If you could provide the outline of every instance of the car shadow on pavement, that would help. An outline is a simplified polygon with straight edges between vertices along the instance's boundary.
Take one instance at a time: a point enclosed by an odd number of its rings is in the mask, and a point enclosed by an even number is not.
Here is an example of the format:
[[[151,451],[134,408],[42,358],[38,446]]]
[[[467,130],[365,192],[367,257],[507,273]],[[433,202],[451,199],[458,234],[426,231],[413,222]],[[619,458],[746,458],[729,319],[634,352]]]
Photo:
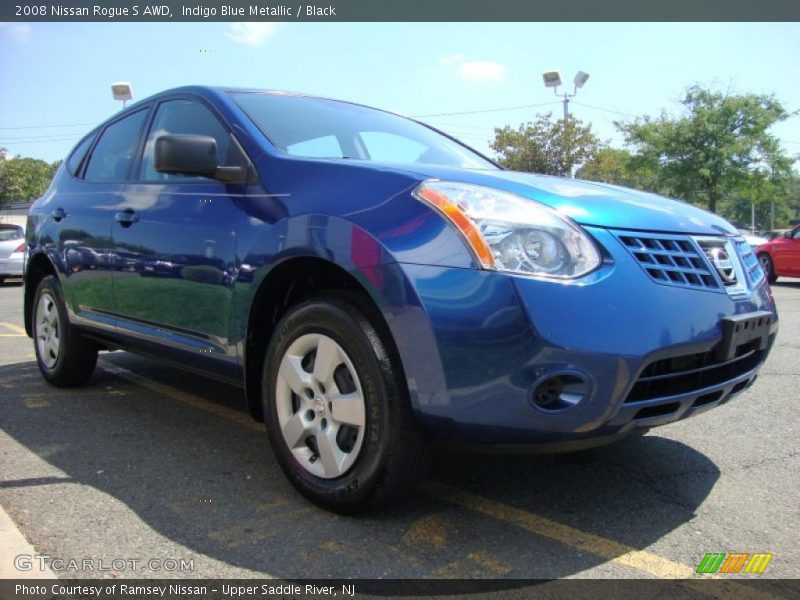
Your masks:
[[[354,518],[332,515],[309,504],[292,489],[272,456],[263,431],[242,419],[224,418],[221,412],[243,411],[242,391],[123,353],[105,354],[100,365],[111,363],[142,375],[151,383],[145,387],[99,368],[88,385],[67,391],[45,385],[33,362],[0,367],[0,428],[15,441],[4,443],[0,499],[36,547],[64,557],[103,556],[113,552],[127,556],[193,556],[195,572],[180,574],[204,577],[270,574],[285,578],[315,577],[554,578],[568,576],[602,564],[609,558],[537,531],[536,523],[553,521],[614,542],[618,548],[644,549],[691,520],[720,475],[714,463],[691,447],[657,435],[634,438],[606,448],[555,456],[482,456],[437,450],[431,479],[399,506]],[[480,510],[447,497],[457,492],[488,501],[488,509]]]

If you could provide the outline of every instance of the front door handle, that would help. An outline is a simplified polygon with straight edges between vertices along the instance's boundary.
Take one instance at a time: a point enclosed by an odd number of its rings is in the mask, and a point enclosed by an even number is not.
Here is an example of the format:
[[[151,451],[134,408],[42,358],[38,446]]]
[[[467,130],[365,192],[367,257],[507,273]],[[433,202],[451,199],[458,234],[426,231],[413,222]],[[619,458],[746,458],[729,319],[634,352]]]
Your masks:
[[[66,210],[62,207],[57,207],[52,211],[51,215],[53,219],[57,222],[59,222],[67,216]]]
[[[131,209],[127,209],[120,212],[115,213],[115,220],[120,223],[124,227],[128,227],[134,223],[138,222],[139,218],[137,214]]]

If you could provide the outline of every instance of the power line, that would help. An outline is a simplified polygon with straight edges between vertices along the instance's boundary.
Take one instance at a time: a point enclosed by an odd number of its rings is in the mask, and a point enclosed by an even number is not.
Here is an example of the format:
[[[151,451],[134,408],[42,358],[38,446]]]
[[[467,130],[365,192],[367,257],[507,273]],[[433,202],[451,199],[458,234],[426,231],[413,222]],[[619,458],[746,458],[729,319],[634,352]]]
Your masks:
[[[65,133],[63,134],[55,134],[36,136],[17,137],[11,138],[5,138],[4,143],[9,142],[18,142],[32,140],[40,140],[57,139],[62,138],[66,136],[73,137],[83,135],[82,133]]]
[[[90,123],[77,123],[73,124],[53,125],[26,126],[6,127],[0,127],[0,130],[12,130],[33,129],[56,128],[61,128],[81,126],[87,126],[92,124]]]
[[[469,130],[458,128],[443,126],[443,127],[436,128],[440,131],[451,132],[455,132],[462,133],[466,135],[479,136],[488,135],[494,135],[494,130],[485,130],[479,131]]]
[[[54,143],[78,139],[82,136],[80,135],[67,136],[69,137],[40,140],[14,141],[8,142],[0,140],[0,144],[16,145],[25,144],[50,143]]]
[[[495,127],[493,126],[479,126],[456,123],[447,121],[439,125],[434,125],[437,127],[457,128],[461,128],[482,131],[493,131]]]
[[[576,105],[593,109],[598,110],[605,112],[633,118],[638,118],[638,115],[634,115],[632,114],[610,109],[605,108],[580,102],[572,100],[572,103]]]
[[[477,114],[518,110],[551,105],[558,103],[555,101],[542,103],[504,107],[447,113],[442,113],[418,115],[409,115],[413,118],[444,117],[449,116]],[[46,125],[28,126],[0,127],[0,130],[15,130],[34,129],[57,128],[62,128],[93,125],[90,123],[74,123],[72,124]],[[469,128],[475,126],[465,126]]]
[[[546,106],[559,103],[557,101],[550,101],[550,102],[535,104],[522,105],[507,107],[455,112],[418,115],[409,115],[413,118],[421,118],[438,117],[464,115],[496,112],[511,111]]]

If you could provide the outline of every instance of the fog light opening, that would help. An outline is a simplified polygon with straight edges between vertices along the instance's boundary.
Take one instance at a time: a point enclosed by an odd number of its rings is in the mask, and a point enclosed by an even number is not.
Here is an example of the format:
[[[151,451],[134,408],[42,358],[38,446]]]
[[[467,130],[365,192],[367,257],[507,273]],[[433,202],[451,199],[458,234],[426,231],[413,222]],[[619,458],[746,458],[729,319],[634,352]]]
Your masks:
[[[585,380],[571,374],[560,374],[543,379],[534,389],[532,397],[533,404],[539,409],[550,412],[563,410],[575,406],[585,398],[589,390],[589,385]]]

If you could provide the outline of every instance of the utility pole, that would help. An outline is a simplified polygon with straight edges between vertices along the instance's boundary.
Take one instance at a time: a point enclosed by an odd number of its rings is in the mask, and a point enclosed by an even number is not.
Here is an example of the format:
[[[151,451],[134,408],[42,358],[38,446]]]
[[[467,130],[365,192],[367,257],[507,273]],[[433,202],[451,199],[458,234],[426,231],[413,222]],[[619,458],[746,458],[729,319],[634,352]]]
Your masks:
[[[770,203],[770,231],[774,231],[775,227],[775,222],[774,224],[775,216],[775,205],[773,200],[771,200]]]

